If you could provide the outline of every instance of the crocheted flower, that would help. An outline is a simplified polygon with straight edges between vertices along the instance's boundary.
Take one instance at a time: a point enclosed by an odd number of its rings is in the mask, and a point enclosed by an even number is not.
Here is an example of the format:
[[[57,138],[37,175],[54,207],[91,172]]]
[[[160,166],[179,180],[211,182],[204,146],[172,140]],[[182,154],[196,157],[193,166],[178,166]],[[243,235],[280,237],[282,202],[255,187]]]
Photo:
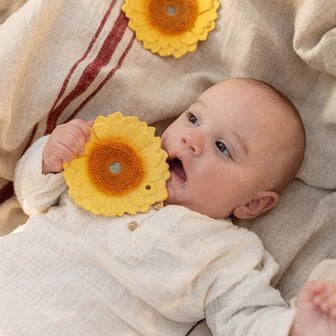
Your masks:
[[[99,116],[96,120],[92,128],[90,141],[86,143],[83,155],[75,157],[70,163],[64,163],[64,176],[69,188],[69,194],[74,200],[76,204],[95,214],[102,214],[108,216],[121,216],[125,213],[133,214],[148,211],[151,205],[167,198],[166,181],[170,175],[166,161],[167,153],[161,149],[161,139],[154,135],[155,129],[144,122],[140,122],[138,118],[129,116],[124,116],[119,112],[115,112],[107,117]]]
[[[135,31],[137,39],[143,42],[144,48],[149,49],[152,53],[157,53],[161,56],[173,56],[178,58],[187,53],[195,51],[197,46],[198,41],[203,41],[207,39],[209,32],[215,28],[215,21],[217,17],[217,10],[220,4],[218,0],[126,0],[122,8],[129,20],[128,26]]]

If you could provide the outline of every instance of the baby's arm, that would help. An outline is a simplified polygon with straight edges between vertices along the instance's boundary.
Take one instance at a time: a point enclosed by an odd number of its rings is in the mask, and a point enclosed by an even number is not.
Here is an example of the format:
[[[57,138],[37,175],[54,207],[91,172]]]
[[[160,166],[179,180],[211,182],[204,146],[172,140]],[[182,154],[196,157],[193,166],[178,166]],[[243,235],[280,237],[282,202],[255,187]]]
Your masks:
[[[56,203],[59,197],[66,189],[66,185],[64,181],[63,174],[57,174],[63,171],[62,165],[64,161],[69,161],[76,155],[82,152],[84,147],[85,141],[89,140],[91,122],[86,122],[82,120],[74,120],[66,124],[58,126],[49,137],[45,137],[41,138],[32,145],[19,161],[15,170],[14,183],[15,191],[19,202],[24,211],[29,215],[38,212],[44,211]]]
[[[290,336],[314,336],[318,335],[323,336],[336,336],[336,282],[307,282],[304,286],[298,298],[297,305],[297,311],[291,331]]]
[[[245,336],[288,336],[291,328],[295,313],[295,310],[290,308],[282,298],[279,291],[269,285],[272,278],[278,269],[277,265],[267,252],[265,254],[260,264],[250,271],[233,286],[229,289],[225,289],[226,282],[244,269],[244,265],[248,260],[253,258],[253,248],[247,250],[248,245],[244,243],[244,249],[241,249],[241,254],[236,256],[238,261],[236,268],[233,262],[226,270],[225,266],[221,266],[215,282],[208,293],[211,295],[211,290],[221,294],[206,306],[206,319],[213,335],[220,336],[224,335]],[[246,255],[246,251],[251,253]]]

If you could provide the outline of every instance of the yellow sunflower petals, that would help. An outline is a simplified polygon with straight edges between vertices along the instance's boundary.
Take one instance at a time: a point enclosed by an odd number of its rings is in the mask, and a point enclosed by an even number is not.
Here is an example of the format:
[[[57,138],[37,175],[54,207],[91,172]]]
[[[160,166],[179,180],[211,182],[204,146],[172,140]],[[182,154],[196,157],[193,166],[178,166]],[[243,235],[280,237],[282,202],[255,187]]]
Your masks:
[[[75,157],[75,159],[70,162],[69,165],[75,172],[79,172],[79,176],[80,175],[82,171],[83,172],[87,170],[87,158],[84,156],[80,156],[82,157]],[[78,175],[77,173],[76,175]]]
[[[160,41],[160,46],[161,50],[167,48],[168,48],[170,40],[171,40],[171,37],[168,36],[162,33],[160,35],[159,43]]]
[[[220,1],[218,0],[213,0],[213,8],[216,12],[217,10],[220,6]]]
[[[135,190],[135,191],[129,193],[128,196],[132,203],[136,204],[140,204],[145,202],[145,200],[144,195],[140,192]]]
[[[77,205],[96,214],[101,214],[107,216],[121,216],[125,213],[133,214],[148,210],[151,204],[162,200],[162,196],[167,194],[165,184],[170,175],[166,161],[167,153],[161,149],[161,139],[155,136],[155,129],[140,121],[134,116],[123,116],[119,111],[106,117],[98,117],[93,127],[102,139],[98,141],[94,136],[86,145],[84,155],[76,157],[69,163],[64,163],[64,177],[69,187],[69,194],[74,200]],[[111,168],[112,164],[121,164],[122,169],[118,171]]]
[[[162,188],[158,190],[158,196],[156,196],[162,200],[166,200],[168,196],[168,193],[166,189],[162,189]]]
[[[147,201],[152,204],[153,204],[157,201],[164,201],[168,196],[167,190],[165,190],[157,188],[153,185],[152,187],[152,191],[147,193]],[[155,198],[154,196],[155,194]]]
[[[124,120],[124,118],[125,118],[121,112],[117,111],[113,113],[108,116],[107,117],[105,123],[107,120],[107,123],[112,123],[118,121],[120,122]]]
[[[132,124],[125,126],[125,136],[128,138],[132,139],[134,136],[135,133],[136,135],[135,129],[136,131],[136,126]]]
[[[111,137],[111,131],[109,127],[106,126],[108,125],[99,124],[97,124],[93,126],[92,130],[95,136],[101,141],[102,141],[107,138]]]
[[[197,36],[202,33],[203,33],[203,31],[204,29],[200,27],[198,27],[194,25],[192,29],[191,30],[192,33]]]
[[[127,197],[121,196],[122,197],[115,198],[115,205],[117,210],[117,214],[118,216],[122,216],[126,211],[126,208],[128,213],[133,215],[134,214],[137,212],[137,207],[133,204],[129,200]]]
[[[147,159],[145,160],[150,160],[151,164],[151,165],[155,167],[161,160],[161,158],[162,158],[160,153],[153,153],[149,155],[145,155],[143,156]]]
[[[144,18],[143,14],[139,12],[133,11],[132,16],[132,24],[139,27],[139,26],[143,25],[143,18]]]
[[[154,53],[156,53],[160,50],[161,46],[159,41],[155,41],[149,44],[148,45],[147,41],[144,41],[144,45],[143,43],[145,49],[149,49],[150,50]]]
[[[182,43],[179,38],[171,38],[169,42],[170,46],[174,48],[174,49],[178,49],[180,48]]]
[[[160,151],[162,158],[162,160],[165,162],[165,161],[168,157],[168,153],[164,150],[162,150]],[[164,165],[168,165],[165,163],[164,163]],[[160,143],[161,145],[161,140]]]
[[[215,29],[216,23],[217,22],[213,21],[211,22],[210,22],[207,28],[208,32],[213,31],[211,30]]]
[[[116,197],[107,197],[105,203],[105,209],[103,209],[102,214],[106,215],[107,216],[112,216],[110,217],[116,216],[118,212],[121,209],[118,209],[118,205],[116,199]]]
[[[187,31],[189,32],[187,32],[182,35],[181,34],[181,39],[184,43],[189,44],[193,44],[197,42],[198,41],[197,37],[194,33]]]
[[[143,212],[143,213],[148,211],[150,207],[150,204],[147,204],[143,206],[144,207],[139,208],[139,212]]]
[[[148,42],[146,38],[146,36],[148,29],[146,26],[140,26],[136,31],[136,38],[140,41],[144,41]]]
[[[76,172],[78,173],[74,173],[71,177],[69,177],[71,180],[71,184],[74,186],[80,186],[82,183],[82,179],[83,177],[82,172]],[[66,175],[65,176],[66,178]]]
[[[96,193],[95,191],[94,197],[91,198],[93,207],[97,209],[100,209],[104,207],[107,196],[102,193],[98,191]]]
[[[134,31],[137,31],[139,29],[138,25],[137,25],[130,20],[128,24],[129,28]]]
[[[198,10],[199,14],[207,11],[211,9],[212,5],[213,7],[212,1],[199,1],[198,4]]]
[[[69,193],[72,197],[80,193],[81,188],[80,184],[78,187],[78,185],[76,186],[77,185],[72,185],[71,191],[69,191]]]
[[[152,43],[157,40],[160,34],[160,32],[154,29],[151,29],[149,28],[146,33],[145,38],[146,42],[151,43]]]
[[[147,136],[153,137],[155,133],[155,128],[153,127],[148,126],[146,122],[141,122],[136,125],[136,131],[137,133],[141,133],[145,132],[149,135]]]
[[[98,116],[95,121],[95,124],[99,124],[100,123],[105,124],[106,118],[103,116]]]
[[[87,182],[87,183],[81,185],[80,190],[79,192],[82,198],[85,198],[91,196],[95,191],[95,186],[90,183],[89,178]]]
[[[64,173],[64,178],[65,178],[70,181],[72,181],[72,179],[77,172],[77,170],[71,168],[71,166],[69,162],[65,162],[63,165]]]
[[[131,124],[135,126],[137,126],[141,123],[137,117],[133,116],[126,116],[122,121],[123,125],[126,126],[131,125]]]
[[[176,14],[167,14],[167,2],[150,2],[147,0],[127,0],[122,8],[129,20],[129,28],[135,32],[137,39],[143,43],[144,48],[149,50],[154,53],[158,53],[161,57],[172,56],[179,58],[188,52],[195,51],[198,41],[203,41],[208,37],[208,33],[215,28],[215,21],[217,18],[217,10],[220,5],[219,0],[208,0],[180,1],[176,2]],[[170,1],[168,5],[172,5]]]
[[[147,133],[141,133],[134,139],[133,143],[137,143],[139,147],[139,149],[141,149],[145,147],[151,143],[153,139],[150,138]]]
[[[208,35],[208,31],[206,30],[204,30],[203,33],[198,35],[199,36],[199,40],[201,41],[205,41],[206,40]]]
[[[139,210],[139,206],[135,203],[133,203],[128,196],[124,196],[124,205],[125,203],[124,210],[125,208],[124,213],[120,214],[123,215],[126,211],[131,215],[135,215]]]
[[[76,198],[75,199],[76,204],[80,206],[85,209],[89,210],[94,214],[100,214],[99,209],[93,206],[91,198],[86,198],[82,199]],[[81,203],[78,203],[79,202]]]
[[[158,52],[160,56],[169,56],[173,54],[174,50],[174,48],[169,46],[165,48],[161,48]]]
[[[95,136],[91,136],[90,139],[90,141],[86,143],[84,149],[84,153],[83,157],[87,157],[92,151],[101,141],[102,140],[97,140],[97,137]]]
[[[183,56],[187,51],[188,53],[188,48],[185,44],[183,48],[184,51],[183,52],[181,48],[177,50],[175,50],[172,54],[172,56],[176,57],[174,58],[179,58]]]
[[[170,178],[170,172],[169,171],[165,171],[162,175],[162,179],[166,181],[167,180]]]
[[[146,8],[145,3],[146,2],[137,0],[135,1],[129,1],[130,4],[132,4],[132,6],[134,9],[134,11],[142,12],[142,13],[146,12]]]
[[[155,137],[155,133],[156,131],[155,127],[151,126],[148,126],[147,131],[147,132],[151,137]]]
[[[147,171],[146,178],[152,182],[157,181],[161,179],[162,179],[162,173],[157,171],[152,171],[152,170],[148,172]]]
[[[216,19],[217,15],[216,13],[211,14],[207,13],[205,13],[198,16],[195,22],[195,26],[202,28],[203,28],[207,27],[210,21]]]
[[[148,145],[141,149],[141,154],[144,155],[150,155],[150,154],[155,152],[159,149],[161,145],[161,141],[156,141],[152,140]]]
[[[119,121],[115,121],[110,127],[110,134],[109,138],[113,137],[114,138],[121,138],[125,136],[125,129],[126,128],[122,127],[122,123]]]

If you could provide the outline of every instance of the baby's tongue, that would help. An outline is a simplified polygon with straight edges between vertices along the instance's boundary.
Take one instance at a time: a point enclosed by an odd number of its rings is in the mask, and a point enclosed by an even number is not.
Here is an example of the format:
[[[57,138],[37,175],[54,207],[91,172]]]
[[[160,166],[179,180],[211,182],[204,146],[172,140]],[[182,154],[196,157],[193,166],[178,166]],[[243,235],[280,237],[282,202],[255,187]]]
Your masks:
[[[187,177],[181,161],[179,159],[175,158],[169,163],[170,167],[170,170],[176,174],[180,179],[182,183],[186,181]]]

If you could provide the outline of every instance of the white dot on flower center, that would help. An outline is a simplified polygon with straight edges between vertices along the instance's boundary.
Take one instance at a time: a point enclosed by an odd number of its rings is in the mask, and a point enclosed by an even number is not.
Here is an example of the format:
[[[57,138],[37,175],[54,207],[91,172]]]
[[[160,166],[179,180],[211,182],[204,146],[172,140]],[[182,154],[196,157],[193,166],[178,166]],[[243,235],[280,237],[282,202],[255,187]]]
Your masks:
[[[166,11],[168,16],[174,16],[176,12],[176,7],[170,5],[167,7],[167,11]]]
[[[114,174],[119,174],[121,171],[121,164],[118,162],[112,162],[110,166],[109,167],[111,173]]]

